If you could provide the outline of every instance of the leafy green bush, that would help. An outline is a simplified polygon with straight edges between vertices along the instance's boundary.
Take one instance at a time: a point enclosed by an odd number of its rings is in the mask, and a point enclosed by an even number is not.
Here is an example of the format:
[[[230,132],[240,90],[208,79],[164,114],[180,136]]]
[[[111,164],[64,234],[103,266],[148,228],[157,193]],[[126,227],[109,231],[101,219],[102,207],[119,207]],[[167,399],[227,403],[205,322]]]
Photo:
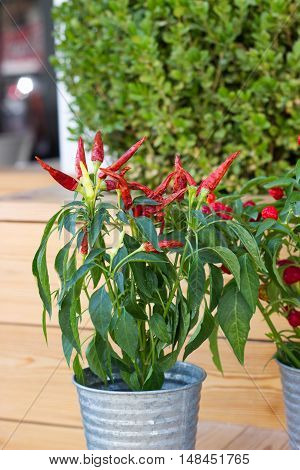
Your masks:
[[[225,0],[203,1],[175,0],[67,0],[54,10],[56,28],[57,54],[54,62],[73,99],[75,114],[72,132],[91,136],[91,132],[101,128],[111,152],[116,154],[144,135],[151,136],[151,143],[139,156],[148,177],[168,172],[176,152],[181,153],[198,180],[230,152],[241,149],[243,157],[241,164],[235,168],[230,181],[232,186],[247,173],[251,176],[266,173],[279,174],[296,160],[296,135],[300,128],[300,41],[298,37],[300,14],[297,3],[283,0]]]

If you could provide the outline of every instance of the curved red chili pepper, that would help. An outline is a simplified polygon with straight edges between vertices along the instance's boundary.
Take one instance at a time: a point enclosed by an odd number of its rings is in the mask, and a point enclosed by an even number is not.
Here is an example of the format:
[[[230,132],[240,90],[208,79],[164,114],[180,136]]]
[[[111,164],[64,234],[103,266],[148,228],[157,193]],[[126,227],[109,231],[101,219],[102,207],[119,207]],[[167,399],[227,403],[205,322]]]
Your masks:
[[[36,156],[35,158],[41,166],[44,169],[62,186],[66,189],[71,191],[75,191],[78,185],[79,184],[77,180],[70,176],[56,169],[55,169]]]
[[[173,192],[176,192],[184,188],[188,185],[196,186],[197,185],[194,179],[183,167],[181,162],[180,155],[177,154],[175,158],[175,168],[174,175]]]
[[[132,198],[130,193],[130,189],[125,179],[120,175],[108,168],[104,168],[100,170],[104,175],[109,176],[117,181],[117,190],[118,188],[121,192],[121,196],[124,204],[125,209],[128,210],[132,205]]]
[[[165,249],[170,249],[174,248],[183,247],[184,245],[182,242],[173,240],[162,240],[158,242],[160,248]],[[158,252],[153,246],[150,242],[145,242],[143,245],[144,251],[149,252],[154,252],[158,253]]]
[[[95,136],[94,141],[93,148],[92,146],[91,160],[93,161],[97,161],[101,163],[103,162],[104,158],[104,150],[102,138],[101,133],[102,132],[98,131]]]
[[[88,252],[88,236],[86,227],[84,227],[83,230],[85,232],[81,244],[80,250],[83,255],[86,255]]]
[[[133,156],[146,139],[146,137],[144,137],[137,142],[121,156],[118,160],[108,167],[109,170],[113,171],[117,171]]]
[[[163,209],[165,207],[169,204],[176,200],[180,200],[184,194],[186,192],[187,188],[184,188],[172,194],[163,200],[161,204],[159,206],[155,206],[160,210]]]
[[[77,153],[76,154],[75,164],[76,178],[79,179],[80,179],[82,175],[82,171],[80,166],[80,162],[82,162],[87,169],[87,164],[86,162],[84,146],[83,139],[80,137],[78,141]]]
[[[168,187],[170,183],[170,182],[174,176],[174,173],[176,172],[170,172],[172,173],[168,174],[161,184],[156,188],[153,192],[152,198],[155,200],[163,195]]]
[[[146,186],[137,182],[128,182],[128,186],[133,190],[139,190],[143,192],[147,197],[151,197],[153,193],[153,190],[152,190]]]
[[[199,194],[203,188],[204,188],[210,191],[214,191],[231,165],[235,159],[240,153],[240,151],[237,151],[229,156],[222,164],[205,179],[201,182],[200,186],[198,187],[197,194]]]

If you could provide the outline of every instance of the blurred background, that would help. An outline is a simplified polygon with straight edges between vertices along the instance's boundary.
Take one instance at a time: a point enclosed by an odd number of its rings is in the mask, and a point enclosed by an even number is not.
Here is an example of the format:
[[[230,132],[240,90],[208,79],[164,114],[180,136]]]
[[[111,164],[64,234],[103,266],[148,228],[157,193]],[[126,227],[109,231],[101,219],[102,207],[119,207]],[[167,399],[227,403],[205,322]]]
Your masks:
[[[72,174],[78,134],[82,134],[88,146],[97,130],[101,128],[109,157],[114,158],[142,136],[148,135],[147,145],[134,156],[133,171],[141,181],[153,185],[170,169],[176,152],[180,152],[187,169],[199,180],[231,152],[241,148],[243,153],[226,178],[226,187],[234,187],[251,176],[271,173],[282,174],[297,160],[297,142],[300,126],[300,10],[298,1],[274,0],[56,0],[52,16],[53,1],[48,0],[0,0],[0,286],[0,359],[1,377],[0,400],[0,446],[6,449],[82,449],[84,444],[76,395],[71,382],[71,372],[65,364],[61,348],[61,334],[55,314],[49,328],[48,347],[44,341],[41,326],[41,305],[31,270],[31,263],[46,222],[71,195],[59,188],[33,160],[35,154]],[[197,449],[282,449],[288,446],[279,373],[276,363],[270,360],[275,348],[265,335],[265,326],[258,314],[253,317],[249,341],[246,350],[246,367],[238,364],[224,338],[219,338],[225,373],[221,376],[212,363],[209,348],[205,345],[193,354],[191,361],[204,367],[208,373],[201,403],[201,416],[204,421],[199,427]],[[55,253],[64,241],[55,240],[47,253],[50,266],[54,264]]]
[[[63,169],[72,171],[73,140],[82,134],[89,145],[97,129],[102,129],[109,154],[113,157],[121,153],[144,134],[149,137],[146,147],[136,158],[134,172],[144,181],[150,176],[154,183],[162,174],[169,172],[176,152],[181,153],[184,162],[198,180],[229,153],[241,148],[241,159],[229,176],[228,185],[232,187],[248,177],[272,172],[279,174],[295,163],[297,145],[295,137],[300,129],[300,42],[299,38],[300,16],[298,2],[278,0],[244,0],[190,1],[185,0],[141,1],[56,0],[52,14],[52,0],[10,0],[1,2],[0,11],[1,56],[0,61],[1,96],[0,101],[0,165],[24,165],[37,154],[46,159],[58,158]]]

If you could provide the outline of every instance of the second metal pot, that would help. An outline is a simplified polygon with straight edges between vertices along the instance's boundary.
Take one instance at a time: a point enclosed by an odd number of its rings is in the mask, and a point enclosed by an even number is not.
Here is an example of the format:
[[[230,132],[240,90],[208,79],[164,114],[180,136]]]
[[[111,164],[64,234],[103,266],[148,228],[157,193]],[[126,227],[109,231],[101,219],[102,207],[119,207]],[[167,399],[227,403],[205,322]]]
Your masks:
[[[288,429],[289,439],[291,449],[296,450],[300,450],[300,369],[293,368],[286,365],[278,361],[277,361],[280,367],[282,385],[284,397],[286,416]]]

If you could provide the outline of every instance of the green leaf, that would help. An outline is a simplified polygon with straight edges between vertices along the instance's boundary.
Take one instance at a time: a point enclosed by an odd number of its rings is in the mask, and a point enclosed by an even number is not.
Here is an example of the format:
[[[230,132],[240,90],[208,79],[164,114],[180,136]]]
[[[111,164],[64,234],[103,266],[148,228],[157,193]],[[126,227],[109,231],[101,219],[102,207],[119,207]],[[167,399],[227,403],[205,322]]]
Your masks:
[[[151,366],[145,382],[143,386],[143,391],[158,390],[162,388],[164,381],[164,374],[162,370],[159,365],[160,364],[155,364],[153,367]]]
[[[225,288],[222,296],[220,300],[217,313],[217,317],[220,325],[234,352],[240,363],[244,364],[244,351],[250,327],[250,321],[253,313],[251,309],[240,292],[235,282],[230,282]]]
[[[78,332],[78,328],[76,316],[76,304],[74,300],[74,293],[72,289],[64,298],[60,306],[59,315],[59,324],[63,335],[68,339],[72,346],[76,349],[79,354],[80,352],[80,342]]]
[[[276,220],[272,219],[267,219],[263,221],[259,224],[256,234],[257,238],[258,237],[263,234],[265,230],[269,230],[275,223],[276,225]]]
[[[295,170],[296,180],[298,184],[300,181],[300,160],[299,158],[296,164]]]
[[[63,333],[62,335],[62,345],[65,358],[67,362],[68,366],[70,366],[70,362],[73,349],[73,347],[69,340],[68,339]]]
[[[97,240],[102,229],[103,223],[105,219],[107,213],[106,210],[101,208],[96,212],[88,234],[89,242],[89,246],[92,248]]]
[[[76,379],[76,380],[79,384],[83,385],[85,384],[84,373],[80,361],[79,356],[77,353],[73,361],[73,369]]]
[[[103,344],[101,341],[99,343],[97,335],[96,335],[89,344],[86,350],[86,357],[90,368],[93,373],[97,376],[106,384],[107,382],[107,378],[108,374],[106,373],[103,358],[104,351]]]
[[[217,306],[222,293],[223,287],[223,277],[222,272],[220,268],[213,265],[210,265],[210,306],[209,308],[212,313]]]
[[[141,233],[144,238],[145,239],[150,242],[157,251],[162,251],[159,246],[157,233],[154,225],[151,219],[147,217],[139,217],[135,218],[136,225],[137,225]]]
[[[129,263],[138,262],[158,263],[168,263],[168,260],[163,257],[159,254],[144,252],[140,252],[131,256],[126,262],[131,262]]]
[[[266,184],[264,184],[264,188],[268,189],[271,188],[279,186],[288,186],[296,183],[296,182],[293,178],[285,177],[279,177],[281,178],[273,179],[273,181],[269,182]]]
[[[198,311],[205,292],[205,273],[203,265],[200,258],[200,256],[197,252],[192,258],[192,261],[189,268],[188,277],[187,284],[188,282],[187,296],[187,300],[190,311]]]
[[[228,224],[231,230],[236,234],[238,238],[252,257],[258,267],[265,271],[265,267],[260,255],[258,246],[254,237],[243,227],[239,224],[235,222],[228,221]]]
[[[46,317],[46,313],[47,313],[45,308],[43,308],[42,319],[42,327],[45,340],[48,345],[47,328]]]
[[[85,263],[89,263],[91,262],[100,255],[106,251],[102,248],[93,248],[89,253],[87,257],[85,259]]]
[[[130,297],[127,297],[124,302],[124,305],[127,312],[135,318],[141,320],[146,321],[148,318],[143,308],[139,305],[135,299],[131,299]]]
[[[92,263],[84,263],[73,275],[69,281],[67,283],[66,287],[66,291],[69,291],[78,281],[82,281],[86,275],[94,266],[94,264]]]
[[[250,308],[253,313],[255,312],[258,298],[259,281],[259,277],[253,263],[248,255],[244,254],[243,256],[239,258],[241,269],[241,292],[245,300],[248,304]]]
[[[47,246],[45,242],[38,254],[36,262],[37,275],[39,292],[45,308],[51,317],[52,311],[52,305],[50,287],[49,277],[47,265],[46,252]]]
[[[201,258],[208,262],[221,262],[230,270],[236,281],[238,286],[240,286],[240,267],[239,262],[237,257],[230,249],[220,246],[208,248],[202,248],[198,250]]]
[[[163,342],[169,344],[171,340],[170,335],[168,331],[167,324],[166,324],[164,319],[161,315],[157,313],[153,313],[149,321],[150,331],[155,334],[155,336]]]
[[[214,318],[211,314],[209,310],[206,308],[202,319],[199,323],[197,327],[189,341],[185,349],[183,359],[185,360],[187,356],[197,349],[198,349],[201,344],[209,337],[213,330],[215,325]]]
[[[114,330],[115,334],[115,340],[119,347],[130,357],[132,361],[135,361],[137,348],[138,344],[138,330],[136,322],[132,316],[123,309],[121,316],[118,319]]]
[[[109,328],[110,323],[112,316],[112,304],[110,299],[105,289],[105,286],[101,286],[98,290],[94,292],[90,299],[89,304],[89,312],[93,323],[95,327],[97,332],[101,335],[103,339],[106,339]]]
[[[218,343],[218,332],[219,326],[216,319],[215,320],[215,325],[213,330],[209,337],[209,339],[210,348],[212,355],[212,359],[217,369],[223,374],[223,370],[219,352]]]
[[[159,205],[159,202],[158,202],[154,200],[143,196],[138,196],[140,197],[136,197],[133,201],[133,204],[136,205],[148,205],[152,206]]]
[[[67,265],[68,256],[70,248],[72,244],[73,239],[72,239],[59,251],[55,259],[55,268],[56,272],[57,272],[62,284],[64,283],[66,279]]]

